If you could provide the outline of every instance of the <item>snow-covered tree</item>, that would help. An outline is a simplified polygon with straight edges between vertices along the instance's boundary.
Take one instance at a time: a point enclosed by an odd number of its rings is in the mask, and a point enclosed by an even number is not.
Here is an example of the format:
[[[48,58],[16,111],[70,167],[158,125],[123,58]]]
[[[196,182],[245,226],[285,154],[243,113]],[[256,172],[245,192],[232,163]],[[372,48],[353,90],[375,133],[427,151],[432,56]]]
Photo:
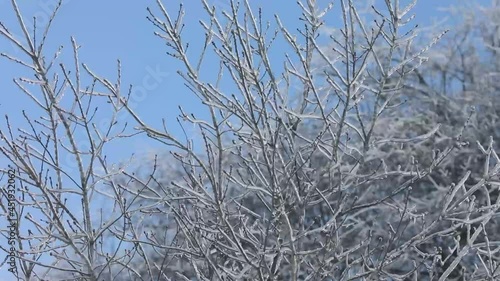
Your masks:
[[[35,77],[15,80],[21,91],[40,107],[41,116],[25,113],[27,128],[17,128],[7,119],[0,132],[2,139],[1,151],[18,171],[18,180],[25,184],[16,202],[24,208],[19,225],[19,278],[27,280],[41,279],[114,280],[452,280],[495,280],[498,276],[498,223],[500,163],[495,145],[498,99],[497,62],[499,13],[498,3],[480,13],[473,9],[459,11],[465,20],[446,35],[447,30],[420,30],[412,19],[412,10],[417,1],[380,1],[368,8],[354,0],[339,0],[330,5],[311,0],[297,2],[301,24],[287,27],[278,15],[273,16],[246,1],[232,2],[225,12],[202,1],[206,16],[199,27],[206,33],[202,45],[184,41],[183,6],[177,10],[169,3],[157,0],[148,17],[172,59],[182,63],[178,75],[205,106],[208,117],[203,119],[181,110],[179,122],[197,127],[199,139],[180,138],[167,129],[148,125],[129,103],[131,89],[122,86],[120,71],[116,83],[96,74],[90,67],[78,61],[78,44],[73,39],[74,69],[46,58],[53,56],[43,53],[44,40],[36,41],[24,22],[15,0],[10,1],[24,35],[19,39],[1,24],[0,34],[20,49],[23,57],[3,54],[6,58],[31,70]],[[107,162],[104,147],[119,138],[134,138],[139,133],[166,146],[144,166],[112,168]],[[114,120],[123,111],[137,123],[132,131]],[[75,158],[77,173],[65,170],[59,157],[68,154]],[[98,129],[93,118],[112,111],[108,129]],[[335,16],[341,19],[329,25],[325,23]],[[81,205],[65,204],[76,198]]]

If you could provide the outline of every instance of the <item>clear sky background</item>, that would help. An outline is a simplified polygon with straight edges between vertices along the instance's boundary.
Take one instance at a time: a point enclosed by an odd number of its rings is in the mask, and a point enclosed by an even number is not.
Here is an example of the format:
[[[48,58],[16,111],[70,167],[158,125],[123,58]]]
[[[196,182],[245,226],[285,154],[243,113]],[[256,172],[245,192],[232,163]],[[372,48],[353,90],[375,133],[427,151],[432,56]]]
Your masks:
[[[129,83],[136,87],[143,85],[145,79],[150,79],[152,69],[160,73],[160,79],[156,87],[147,91],[136,103],[136,110],[144,120],[153,125],[161,125],[161,118],[165,118],[175,134],[181,133],[174,119],[179,113],[179,104],[188,112],[202,112],[203,108],[196,97],[187,89],[176,72],[181,66],[178,62],[164,53],[168,50],[163,41],[154,35],[155,27],[145,19],[147,15],[146,7],[152,7],[157,12],[155,1],[91,0],[83,1],[65,0],[55,20],[45,49],[48,57],[52,55],[59,45],[64,45],[63,61],[72,66],[71,58],[72,54],[70,36],[74,36],[81,46],[80,53],[81,62],[85,62],[95,72],[112,80],[116,77],[116,62],[118,58],[122,61],[123,91]],[[0,61],[0,116],[7,114],[14,120],[19,120],[21,110],[33,111],[32,104],[12,82],[12,78],[22,76],[22,69],[3,58]],[[199,0],[191,0],[184,3],[186,11],[185,21],[186,25],[185,42],[191,42],[191,52],[197,55],[204,38],[198,22],[201,18],[208,19]],[[265,17],[272,20],[272,15],[278,13],[284,22],[292,26],[300,26],[297,20],[299,14],[294,1],[273,1],[251,0],[252,5],[263,7]],[[445,13],[440,12],[436,9],[461,2],[456,0],[419,0],[414,10],[416,17],[414,22],[422,26],[431,24],[432,20],[439,20],[445,17]],[[40,1],[19,1],[27,22],[33,22],[32,17],[37,16],[42,23],[46,21],[57,0],[42,0]],[[132,146],[126,141],[114,144],[115,152],[109,151],[111,158],[117,160],[122,155],[126,158],[126,154],[158,148],[153,142],[143,143],[137,140]],[[0,0],[0,19],[17,34],[21,35],[10,6],[10,0]],[[14,47],[3,39],[0,43],[0,52],[13,53]],[[163,4],[175,15],[179,1],[166,0]],[[228,8],[228,0],[212,0],[208,2],[221,8]],[[330,16],[325,24],[338,24],[338,19]],[[336,8],[332,15],[340,15]],[[324,5],[330,1],[318,1]],[[0,128],[4,128],[4,122],[0,122]],[[487,4],[488,0],[476,1]],[[124,120],[131,120],[124,115]]]
[[[162,40],[154,36],[155,27],[146,20],[148,6],[158,13],[155,1],[91,0],[82,1],[70,0],[64,2],[54,22],[48,41],[45,54],[50,58],[59,45],[65,45],[63,62],[71,64],[71,45],[70,36],[74,36],[80,45],[80,60],[90,66],[95,72],[113,80],[116,76],[116,60],[120,58],[122,65],[124,91],[129,83],[139,87],[151,79],[154,69],[158,73],[155,86],[147,90],[141,99],[136,102],[135,108],[144,121],[157,127],[161,126],[161,118],[165,118],[173,130],[172,134],[181,136],[181,132],[175,124],[175,118],[179,113],[179,104],[188,112],[203,114],[203,108],[197,98],[183,85],[183,81],[175,72],[182,66],[166,54],[167,48]],[[27,110],[33,118],[38,116],[32,102],[12,83],[12,78],[26,75],[25,70],[0,57],[0,130],[6,128],[3,116],[9,115],[14,124],[23,127],[24,122],[20,119],[22,110]],[[187,0],[185,4],[186,13],[185,20],[186,28],[184,41],[192,43],[190,48],[196,55],[204,38],[198,22],[201,18],[208,19],[199,0]],[[300,26],[295,1],[251,0],[252,5],[262,7],[266,19],[273,20],[272,14],[278,13],[283,21],[290,26]],[[128,158],[133,153],[142,154],[154,151],[161,147],[143,138],[135,138],[115,143],[107,152],[111,161],[118,161]],[[416,17],[414,22],[422,26],[430,25],[432,21],[444,19],[446,14],[438,11],[438,7],[445,7],[451,5],[459,5],[464,1],[450,0],[419,0],[414,11]],[[57,0],[24,1],[18,0],[26,21],[32,23],[32,17],[37,16],[42,24],[46,21]],[[0,19],[14,34],[21,35],[9,0],[0,0]],[[15,55],[20,55],[6,39],[0,38],[0,51]],[[165,5],[173,15],[177,12],[179,1],[163,0]],[[228,9],[228,0],[207,0],[222,9]],[[339,24],[340,13],[334,11],[334,16],[327,18],[327,25]],[[0,271],[0,280],[13,280],[6,273],[6,265]],[[489,0],[471,1],[486,5]],[[6,159],[0,159],[0,165],[6,166]],[[318,0],[321,5],[326,5],[329,1]],[[0,254],[0,262],[4,255]],[[131,120],[129,117],[121,120]]]

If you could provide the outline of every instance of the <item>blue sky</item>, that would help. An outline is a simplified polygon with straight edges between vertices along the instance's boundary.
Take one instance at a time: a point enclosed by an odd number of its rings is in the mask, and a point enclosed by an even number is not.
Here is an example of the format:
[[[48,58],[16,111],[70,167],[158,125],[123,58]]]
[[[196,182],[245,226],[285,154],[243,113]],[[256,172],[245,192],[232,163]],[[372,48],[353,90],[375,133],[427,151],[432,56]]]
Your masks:
[[[82,47],[80,51],[80,60],[90,66],[96,73],[112,79],[116,78],[116,60],[121,59],[123,70],[123,85],[133,84],[147,89],[136,103],[135,109],[146,122],[156,126],[161,125],[161,118],[165,118],[173,130],[173,134],[180,135],[180,131],[175,122],[175,117],[179,114],[178,106],[181,105],[187,112],[202,113],[203,109],[196,97],[188,91],[175,71],[182,66],[164,53],[168,50],[163,41],[153,35],[155,28],[146,19],[147,14],[146,7],[150,6],[157,12],[155,1],[92,0],[82,1],[71,0],[64,2],[53,24],[45,52],[50,58],[59,45],[66,45],[62,62],[71,63],[71,45],[70,36],[74,36]],[[36,110],[32,104],[12,83],[12,78],[25,75],[25,71],[0,57],[0,129],[5,130],[4,115],[9,115],[16,125],[22,126],[25,122],[20,121],[21,111],[25,110],[36,117]],[[197,48],[204,38],[198,27],[200,18],[207,19],[199,0],[191,0],[185,2],[186,20],[185,42],[191,42],[191,51],[197,53]],[[128,158],[133,153],[139,154],[152,151],[160,147],[142,138],[136,138],[132,140],[118,142],[106,152],[114,162]],[[285,24],[298,25],[295,1],[272,1],[254,0],[251,5],[263,7],[265,18],[271,19],[273,14],[278,13]],[[437,7],[442,7],[463,2],[455,0],[419,0],[414,11],[416,18],[414,22],[422,26],[429,25],[433,19],[442,19],[446,14],[437,11]],[[41,0],[39,1],[19,1],[27,22],[33,22],[31,18],[36,15],[42,23],[47,21],[47,16],[57,0]],[[21,34],[10,7],[10,0],[0,0],[0,20],[16,34]],[[0,52],[6,52],[14,55],[18,54],[9,42],[0,38]],[[179,1],[164,0],[165,6],[175,14]],[[228,0],[208,0],[218,7],[227,8]],[[5,267],[0,270],[0,280],[10,280],[5,273]],[[326,24],[338,24],[336,17],[329,17]],[[7,165],[5,159],[0,159],[0,165]],[[491,2],[486,0],[474,2],[485,4]],[[317,1],[321,4],[329,1]]]
[[[135,86],[141,85],[154,69],[161,73],[161,81],[156,88],[147,91],[137,103],[136,110],[144,119],[152,124],[160,125],[160,118],[166,118],[167,122],[177,134],[181,132],[174,121],[179,112],[178,108],[181,104],[186,111],[195,113],[203,110],[197,98],[188,91],[175,71],[182,65],[165,54],[167,49],[163,41],[153,35],[155,28],[146,19],[148,5],[157,11],[155,1],[123,1],[115,0],[99,1],[95,0],[85,1],[68,0],[62,6],[49,35],[46,53],[50,57],[60,44],[65,45],[64,58],[71,58],[71,47],[70,36],[74,36],[81,46],[80,53],[81,60],[91,67],[96,73],[112,79],[116,76],[116,60],[121,59],[123,70],[123,85],[133,84]],[[18,116],[21,109],[30,110],[31,104],[12,83],[12,78],[20,76],[19,67],[15,67],[5,59],[0,59],[0,71],[9,75],[0,75],[0,86],[2,99],[0,107],[1,115],[5,112],[11,116]],[[196,46],[203,42],[203,35],[200,31],[198,21],[206,17],[199,0],[185,2],[186,14],[185,21],[186,25],[185,42],[191,42],[191,50],[196,53]],[[252,0],[251,4],[265,8],[264,12],[267,18],[272,18],[271,14],[278,13],[285,23],[296,25],[298,13],[294,6],[296,2],[291,0],[288,8],[281,1],[272,1]],[[414,22],[423,25],[429,24],[432,18],[439,19],[445,15],[436,11],[437,7],[459,2],[455,0],[419,0],[415,8],[416,18]],[[28,21],[32,22],[31,17],[37,16],[42,23],[47,21],[48,12],[54,7],[57,0],[41,0],[43,1],[22,2],[21,7]],[[8,0],[0,0],[1,7],[10,7],[0,10],[0,19],[9,27],[15,27],[16,23]],[[4,40],[0,40],[0,52],[12,52],[13,47]],[[179,1],[164,1],[167,8],[175,13]],[[228,0],[214,0],[210,2],[219,7],[227,8]],[[134,149],[149,149],[150,144],[134,144]],[[336,24],[334,16],[327,19],[327,24]],[[123,143],[123,148],[130,148],[130,144]],[[124,152],[117,144],[117,151]],[[12,28],[17,34],[21,34],[19,30]],[[486,0],[476,2],[486,3]]]

